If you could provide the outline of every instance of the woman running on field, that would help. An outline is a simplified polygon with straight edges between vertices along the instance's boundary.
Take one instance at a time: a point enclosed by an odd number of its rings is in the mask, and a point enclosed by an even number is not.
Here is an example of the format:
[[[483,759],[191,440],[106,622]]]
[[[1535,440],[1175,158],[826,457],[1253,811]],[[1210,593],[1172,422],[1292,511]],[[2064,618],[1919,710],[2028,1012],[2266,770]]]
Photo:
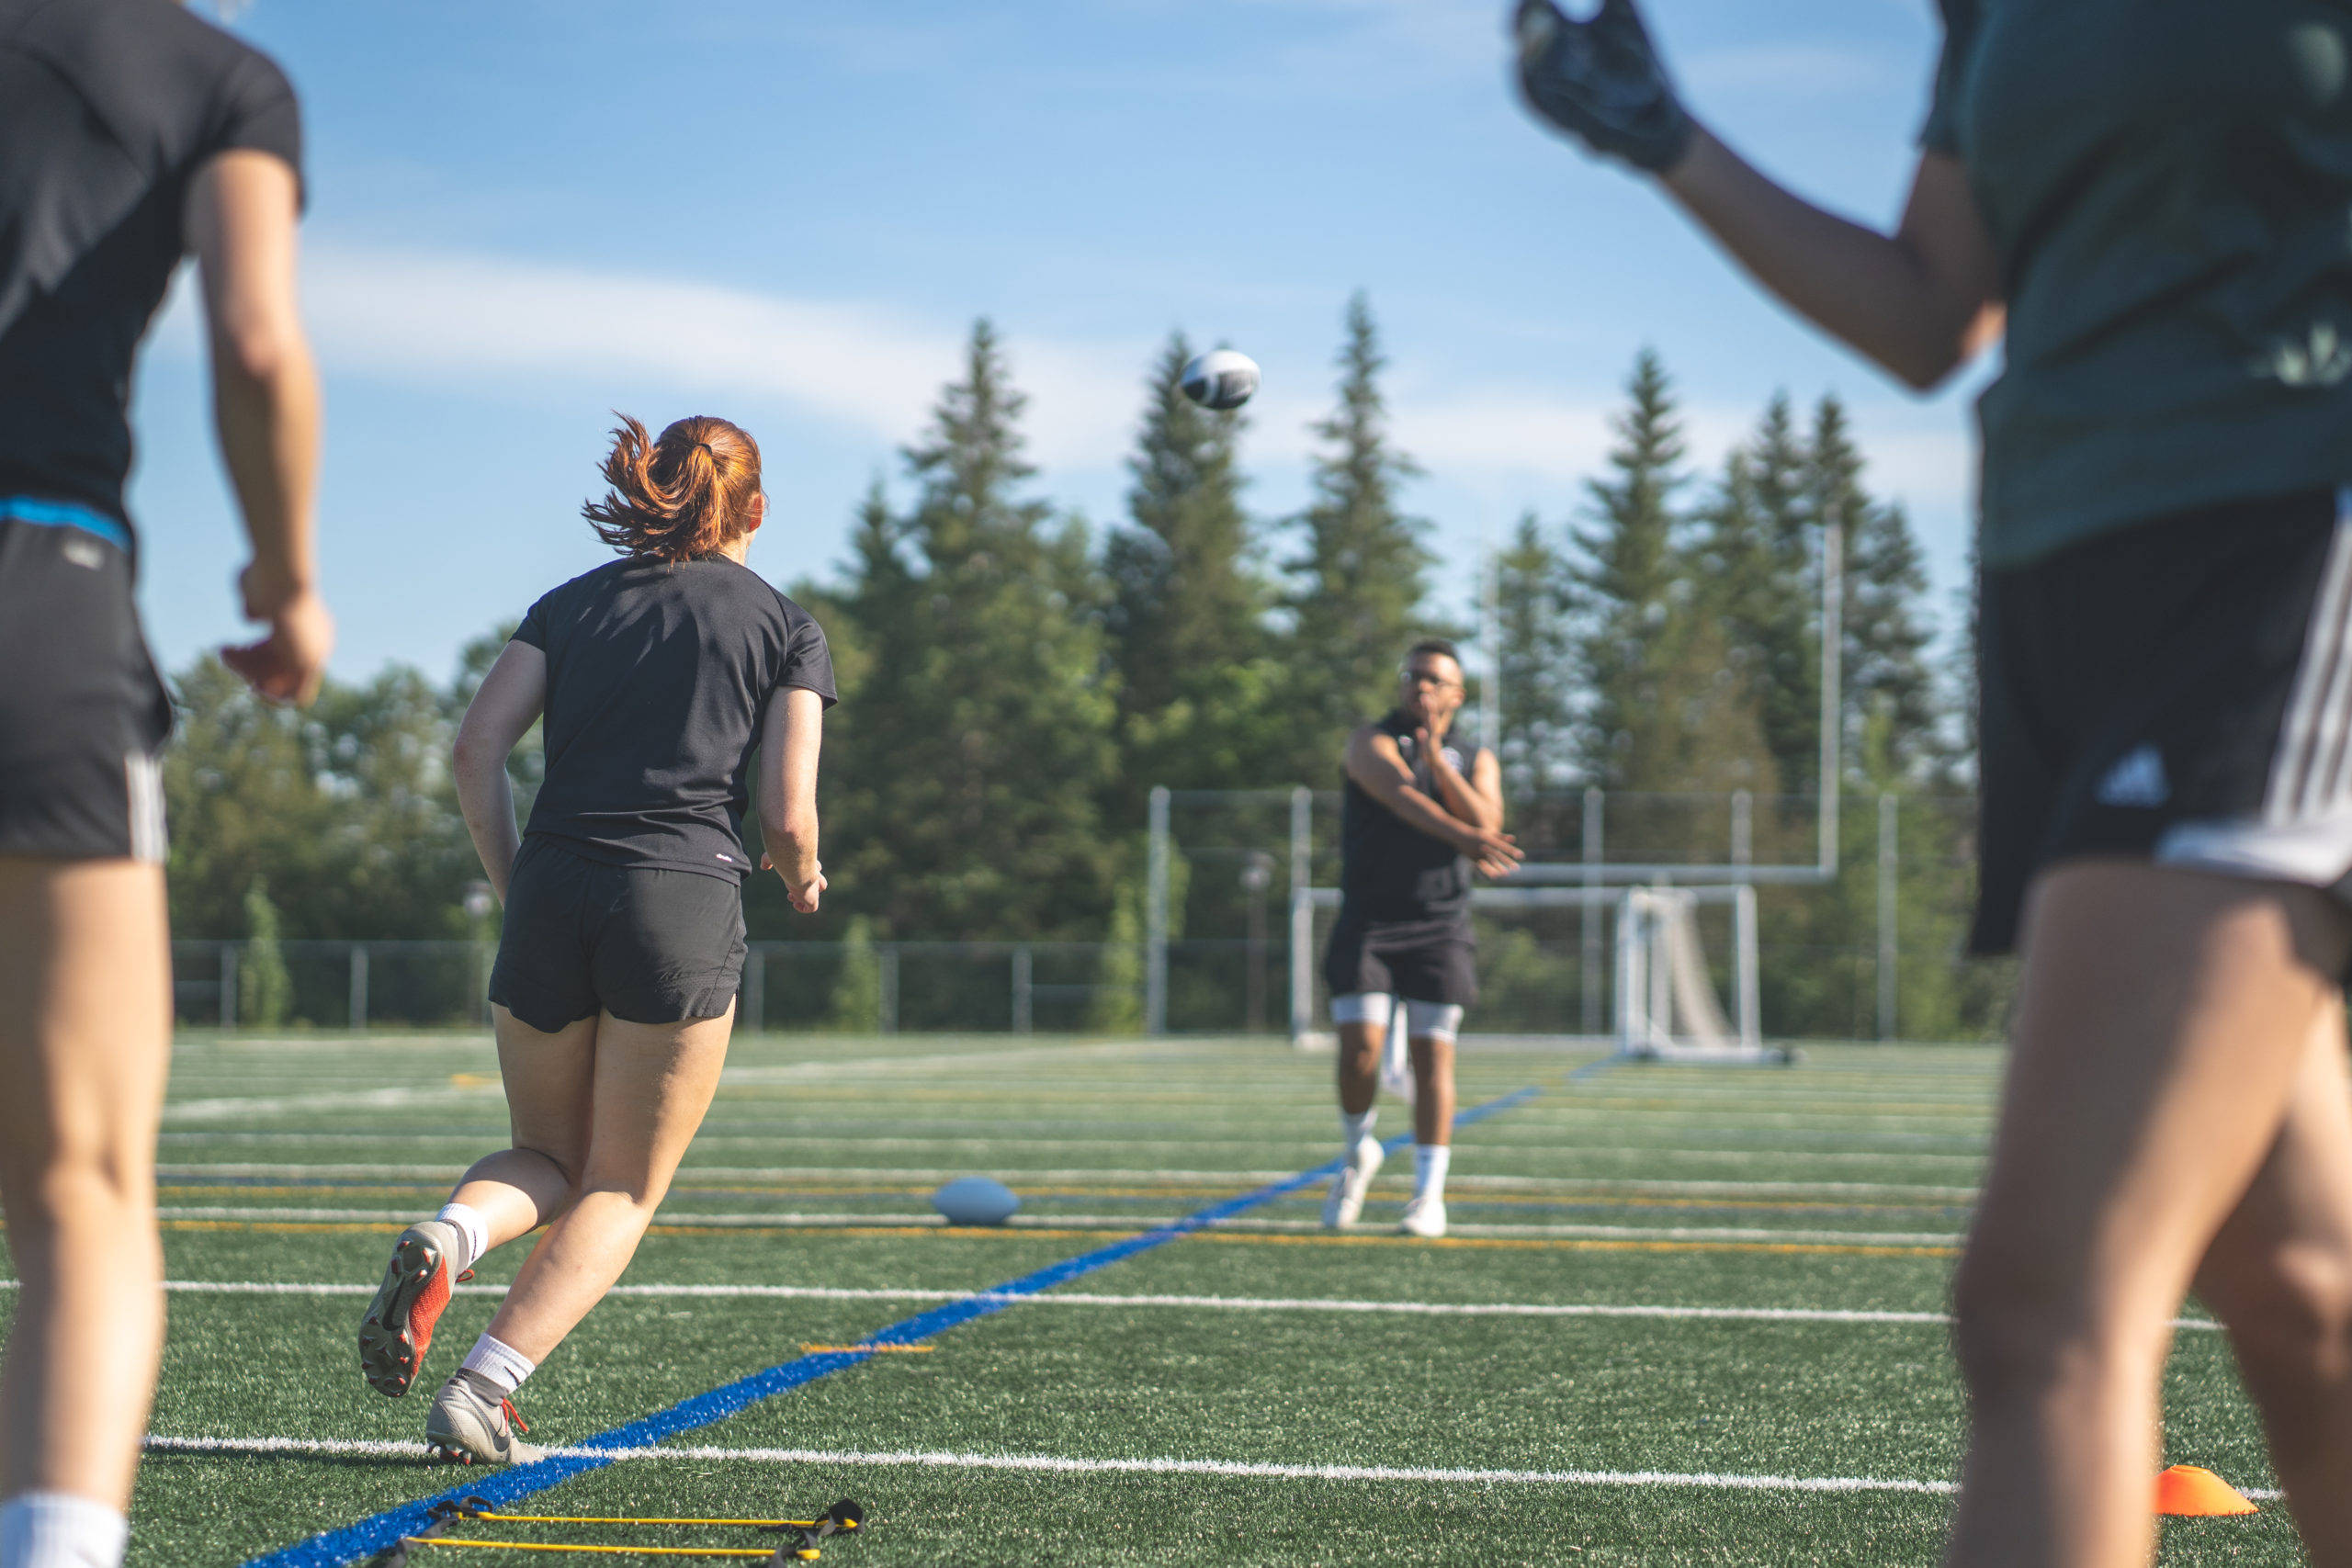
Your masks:
[[[765,855],[800,911],[814,912],[822,891],[815,795],[822,714],[835,697],[827,641],[813,618],[742,564],[766,513],[757,444],[728,421],[700,416],[673,423],[655,440],[627,418],[602,468],[612,492],[584,514],[623,558],[556,588],[535,604],[474,695],[455,745],[458,799],[485,871],[506,911],[489,991],[514,1143],[471,1167],[437,1215],[406,1229],[358,1332],[361,1369],[375,1389],[396,1398],[415,1380],[450,1290],[490,1249],[546,1226],[497,1314],[427,1412],[427,1441],[464,1462],[531,1461],[539,1451],[514,1436],[512,1394],[621,1276],[711,1101],[727,1051],[745,948],[740,885],[751,869],[740,826],[755,794]],[[519,844],[506,766],[510,751],[544,714],[545,780]]]
[[[2192,1287],[2228,1328],[2312,1560],[2352,1564],[2352,1113],[2342,983],[2352,937],[2352,8],[2291,0],[2189,6],[2110,0],[1942,0],[1947,37],[1907,209],[1891,238],[1825,213],[1770,183],[1682,111],[1630,0],[1606,0],[1589,24],[1525,0],[1516,17],[1522,89],[1537,113],[1649,175],[1781,299],[1916,388],[1931,387],[2006,333],[2005,373],[1982,399],[1980,879],[1973,950],[2024,957],[1999,1133],[1953,1295],[1973,1426],[1948,1562],[2001,1568],[2118,1568],[2149,1560],[2160,1374],[2177,1306]]]

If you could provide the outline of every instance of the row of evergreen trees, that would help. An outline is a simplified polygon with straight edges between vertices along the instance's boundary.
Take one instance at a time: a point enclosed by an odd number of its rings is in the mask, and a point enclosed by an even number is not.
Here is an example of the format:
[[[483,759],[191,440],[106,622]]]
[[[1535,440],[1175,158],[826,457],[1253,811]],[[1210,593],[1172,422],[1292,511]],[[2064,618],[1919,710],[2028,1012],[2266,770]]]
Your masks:
[[[822,798],[831,894],[817,919],[793,917],[770,880],[754,881],[747,905],[754,938],[1095,940],[1136,930],[1145,797],[1155,784],[1187,789],[1334,786],[1345,731],[1391,701],[1397,654],[1416,635],[1453,630],[1430,604],[1429,525],[1404,510],[1401,491],[1419,470],[1392,441],[1381,392],[1384,353],[1362,297],[1347,307],[1332,412],[1319,423],[1309,504],[1287,518],[1252,515],[1238,453],[1248,416],[1202,411],[1178,387],[1194,345],[1173,333],[1149,370],[1125,518],[1101,536],[1037,493],[1002,343],[983,321],[921,438],[905,450],[901,503],[878,480],[858,510],[849,558],[834,581],[792,587],[827,628],[844,701],[829,719]],[[1570,520],[1526,516],[1490,563],[1487,626],[1513,815],[1538,852],[1573,852],[1574,793],[1593,783],[1623,796],[1752,791],[1758,860],[1809,858],[1818,751],[1818,576],[1824,526],[1839,528],[1846,550],[1844,768],[1853,786],[1951,795],[1967,787],[1961,694],[1936,677],[1921,557],[1900,508],[1872,499],[1842,408],[1824,398],[1805,423],[1780,398],[1712,483],[1692,473],[1669,378],[1647,353],[1634,366],[1608,465]],[[175,815],[175,924],[187,935],[239,935],[251,885],[265,877],[288,938],[469,935],[458,904],[472,868],[441,761],[450,727],[500,638],[469,647],[458,683],[445,692],[398,668],[365,687],[335,687],[304,716],[259,706],[209,661],[183,674],[184,731],[166,774]],[[1949,866],[1962,849],[1948,832],[1916,860]],[[1805,942],[1849,951],[1854,932],[1824,929]],[[1966,893],[1942,885],[1917,897],[1945,910]],[[1945,915],[1905,939],[1949,942]]]

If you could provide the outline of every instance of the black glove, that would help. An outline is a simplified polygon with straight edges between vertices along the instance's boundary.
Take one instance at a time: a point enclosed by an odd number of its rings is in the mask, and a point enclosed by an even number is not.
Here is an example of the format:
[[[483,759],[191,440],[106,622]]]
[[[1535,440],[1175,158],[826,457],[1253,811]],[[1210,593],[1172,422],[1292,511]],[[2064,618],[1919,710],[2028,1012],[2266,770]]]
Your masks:
[[[1590,22],[1573,22],[1550,0],[1521,0],[1514,19],[1520,84],[1528,105],[1543,118],[1599,152],[1655,174],[1674,166],[1689,145],[1692,127],[1667,76],[1633,0],[1603,0]]]

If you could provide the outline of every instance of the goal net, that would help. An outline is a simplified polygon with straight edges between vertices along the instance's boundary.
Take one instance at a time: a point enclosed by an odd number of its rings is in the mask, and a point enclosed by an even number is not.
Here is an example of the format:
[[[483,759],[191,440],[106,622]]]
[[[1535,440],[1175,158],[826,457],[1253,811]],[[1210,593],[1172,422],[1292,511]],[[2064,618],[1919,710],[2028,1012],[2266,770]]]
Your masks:
[[[1714,887],[1636,886],[1624,889],[1619,899],[1616,926],[1615,1023],[1619,1054],[1648,1060],[1703,1063],[1787,1063],[1788,1052],[1766,1047],[1759,1037],[1754,888],[1748,885]],[[1732,1010],[1728,1019],[1712,976],[1696,912],[1702,900],[1727,902],[1733,908]]]

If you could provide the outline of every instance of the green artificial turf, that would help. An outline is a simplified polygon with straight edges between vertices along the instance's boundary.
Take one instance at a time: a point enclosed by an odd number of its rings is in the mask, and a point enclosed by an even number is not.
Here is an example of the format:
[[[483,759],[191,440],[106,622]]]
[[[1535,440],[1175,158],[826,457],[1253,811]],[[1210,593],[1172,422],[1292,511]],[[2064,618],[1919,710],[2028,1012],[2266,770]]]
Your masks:
[[[1951,1502],[1946,1495],[1523,1482],[1034,1471],[855,1458],[906,1453],[1071,1460],[1947,1481],[1957,1468],[1963,1414],[1941,1324],[1456,1315],[1036,1301],[943,1332],[929,1354],[880,1356],[675,1438],[673,1450],[813,1450],[809,1460],[695,1455],[624,1461],[546,1492],[517,1511],[751,1516],[814,1512],[847,1495],[869,1510],[864,1537],[826,1545],[826,1563],[1934,1563]],[[990,1287],[1331,1157],[1330,1061],[1265,1043],[764,1036],[741,1041],[707,1129],[624,1283],[930,1292],[929,1300],[619,1294],[602,1304],[520,1393],[535,1440],[574,1442],[826,1344],[853,1342],[949,1294]],[[1181,1239],[1071,1282],[1063,1293],[1406,1303],[1939,1311],[1997,1089],[1997,1055],[1974,1048],[1825,1048],[1789,1072],[1617,1066],[1571,1078],[1589,1056],[1470,1049],[1461,1058],[1464,1106],[1537,1084],[1541,1096],[1461,1134],[1449,1244],[1411,1243],[1385,1230],[1408,1188],[1409,1156],[1391,1160],[1359,1235],[1322,1235],[1312,1189],[1253,1211],[1230,1232]],[[302,1444],[419,1439],[425,1395],[491,1316],[492,1291],[462,1292],[446,1315],[418,1393],[386,1402],[357,1378],[352,1332],[400,1223],[431,1210],[465,1162],[503,1142],[494,1056],[482,1038],[254,1039],[193,1033],[179,1048],[163,1152],[167,1270],[176,1281],[341,1283],[340,1295],[176,1292],[153,1429],[167,1437],[289,1440],[288,1453],[151,1454],[134,1508],[134,1564],[232,1564],[467,1479],[413,1458],[305,1452]],[[2166,1458],[2208,1465],[2246,1488],[2275,1484],[2220,1336],[2185,1332],[2166,1374]],[[2176,1522],[2164,1536],[2164,1564],[2298,1562],[2283,1506],[2247,1519]],[[1003,1176],[1025,1197],[1014,1229],[938,1229],[924,1200],[941,1179],[970,1170]],[[532,1539],[618,1543],[659,1538],[605,1526],[542,1526]],[[416,1561],[456,1565],[567,1560],[444,1551]],[[759,1544],[741,1532],[696,1529],[673,1544]],[[479,1286],[509,1279],[521,1247],[487,1260]]]

